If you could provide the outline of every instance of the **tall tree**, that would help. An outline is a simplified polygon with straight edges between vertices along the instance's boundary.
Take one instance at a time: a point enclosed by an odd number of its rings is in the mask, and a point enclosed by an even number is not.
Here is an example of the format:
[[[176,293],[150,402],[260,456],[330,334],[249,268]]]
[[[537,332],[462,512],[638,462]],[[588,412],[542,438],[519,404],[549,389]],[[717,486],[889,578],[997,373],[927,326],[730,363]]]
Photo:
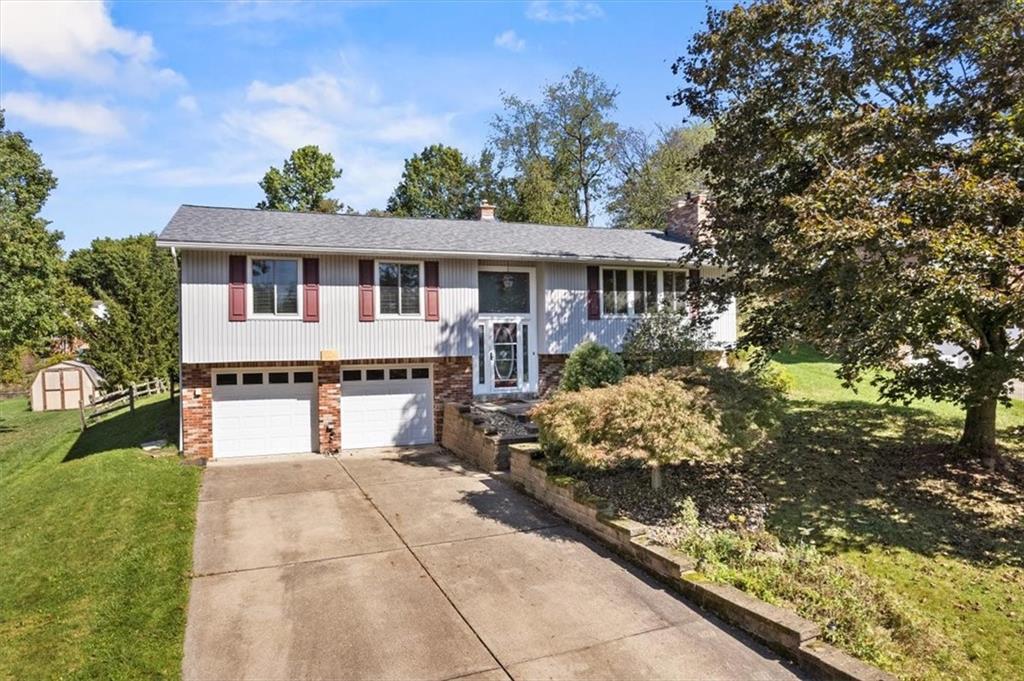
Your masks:
[[[1009,330],[1024,325],[1024,5],[1011,1],[947,2],[878,0],[789,2],[785,0],[762,0],[723,11],[709,10],[707,24],[674,67],[687,81],[674,100],[714,126],[717,135],[699,153],[715,202],[702,257],[728,265],[734,274],[713,287],[716,295],[750,294],[760,301],[750,307],[747,340],[773,349],[794,335],[806,338],[837,357],[847,382],[882,368],[874,379],[888,399],[927,397],[959,403],[966,411],[961,447],[985,458],[996,456],[996,402],[1006,398],[1005,383],[1024,374],[1022,338]],[[934,343],[956,342],[971,361],[962,369],[941,362]],[[907,349],[927,363],[905,363]]]
[[[469,161],[458,149],[435,143],[406,160],[402,178],[387,202],[387,212],[398,216],[435,218],[468,219],[473,216],[480,200],[480,193],[478,188],[479,166]]]
[[[89,248],[72,252],[67,262],[72,280],[106,305],[106,316],[92,319],[86,329],[86,339],[89,345],[86,356],[111,385],[124,385],[148,378],[169,376],[177,371],[177,268],[169,252],[156,246],[155,235],[146,234],[120,239],[95,239]]]
[[[334,158],[330,153],[322,152],[317,145],[307,145],[293,151],[280,169],[272,166],[266,173],[259,184],[265,195],[265,199],[257,204],[257,208],[264,209],[334,213],[341,212],[344,206],[341,202],[326,195],[335,188],[335,181],[342,176],[342,169],[336,166]]]
[[[608,86],[599,76],[578,68],[558,82],[547,86],[540,101],[535,103],[510,95],[503,96],[505,112],[496,116],[493,125],[492,143],[501,155],[502,162],[519,177],[526,174],[539,157],[547,161],[560,192],[572,197],[573,222],[590,226],[597,202],[602,198],[610,175],[620,129],[608,116],[614,109],[618,91]]]
[[[667,210],[673,200],[690,192],[699,192],[706,188],[704,173],[696,164],[698,152],[713,136],[713,129],[707,124],[695,124],[690,126],[661,130],[653,142],[647,134],[634,130],[625,131],[620,137],[615,162],[617,181],[609,187],[608,210],[612,217],[613,226],[619,228],[662,229],[666,227]]]
[[[45,349],[52,337],[62,332],[65,316],[62,294],[66,286],[60,246],[63,233],[47,230],[48,222],[37,215],[57,182],[29,141],[22,133],[6,129],[4,114],[0,109],[0,369],[5,371],[17,365],[23,349],[38,351]]]
[[[528,160],[523,168],[521,174],[510,180],[510,192],[497,204],[500,216],[504,221],[562,225],[578,225],[574,207],[574,198],[568,194],[557,184],[551,162],[541,156]]]

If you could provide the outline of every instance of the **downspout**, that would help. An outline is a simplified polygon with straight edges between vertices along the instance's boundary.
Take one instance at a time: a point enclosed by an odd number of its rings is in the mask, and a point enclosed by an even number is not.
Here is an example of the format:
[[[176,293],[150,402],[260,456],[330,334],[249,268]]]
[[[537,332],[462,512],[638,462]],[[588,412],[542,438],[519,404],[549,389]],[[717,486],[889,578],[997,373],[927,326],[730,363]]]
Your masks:
[[[179,447],[179,453],[184,457],[183,446],[183,394],[182,349],[183,338],[182,331],[182,308],[181,301],[182,279],[182,273],[180,264],[178,260],[178,254],[175,247],[171,246],[171,254],[175,264],[178,276],[178,285],[176,294],[178,309],[179,354],[179,439],[178,443]]]

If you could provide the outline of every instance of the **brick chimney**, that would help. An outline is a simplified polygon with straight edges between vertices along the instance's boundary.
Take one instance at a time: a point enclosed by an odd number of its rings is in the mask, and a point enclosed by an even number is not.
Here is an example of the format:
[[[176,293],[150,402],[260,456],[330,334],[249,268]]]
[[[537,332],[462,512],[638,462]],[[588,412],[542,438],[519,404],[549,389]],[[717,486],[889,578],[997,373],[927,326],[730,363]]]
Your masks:
[[[708,199],[705,193],[694,194],[687,191],[687,196],[674,200],[668,209],[666,235],[692,243],[696,241],[699,233],[706,225],[708,218]]]
[[[480,203],[477,209],[476,218],[479,221],[495,221],[495,206],[485,200]]]

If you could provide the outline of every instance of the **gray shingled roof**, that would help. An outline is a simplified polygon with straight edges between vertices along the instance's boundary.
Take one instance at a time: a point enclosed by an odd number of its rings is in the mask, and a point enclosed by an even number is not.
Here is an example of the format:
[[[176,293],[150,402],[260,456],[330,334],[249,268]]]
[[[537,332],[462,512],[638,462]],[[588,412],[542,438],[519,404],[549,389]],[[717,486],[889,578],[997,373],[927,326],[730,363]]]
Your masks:
[[[376,217],[181,205],[159,237],[159,245],[183,248],[289,248],[358,253],[365,252],[453,255],[475,257],[634,261],[674,263],[685,254],[688,245],[659,231],[627,230],[573,227],[487,221]]]

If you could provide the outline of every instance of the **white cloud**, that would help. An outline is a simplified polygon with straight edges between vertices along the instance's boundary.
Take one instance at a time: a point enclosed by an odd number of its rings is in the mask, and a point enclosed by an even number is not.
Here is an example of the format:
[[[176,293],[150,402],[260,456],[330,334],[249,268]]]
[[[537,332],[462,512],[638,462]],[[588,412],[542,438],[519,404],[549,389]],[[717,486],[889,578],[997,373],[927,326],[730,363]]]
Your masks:
[[[574,23],[603,17],[604,13],[601,7],[595,2],[590,2],[574,0],[569,0],[562,2],[552,2],[540,0],[528,3],[526,10],[526,17],[534,21]]]
[[[19,117],[36,124],[51,127],[71,129],[84,134],[102,137],[113,137],[126,133],[126,127],[118,114],[102,104],[69,100],[60,100],[41,96],[35,93],[25,92],[11,92],[4,94],[2,105],[13,118]]]
[[[515,52],[521,51],[525,48],[526,44],[525,40],[517,35],[514,30],[510,29],[501,33],[494,38],[494,45]]]
[[[170,69],[154,65],[157,55],[151,36],[114,26],[107,7],[103,2],[69,2],[65,1],[31,2],[20,0],[6,0],[0,4],[0,56],[35,76],[88,81],[103,84],[115,84],[137,89],[149,89],[179,85],[185,82],[181,75]]]
[[[321,72],[277,85],[255,80],[247,88],[246,101],[254,106],[230,110],[221,117],[227,134],[244,137],[259,142],[268,142],[286,151],[308,143],[333,148],[342,143],[376,141],[387,143],[434,142],[448,133],[454,114],[429,114],[421,112],[412,102],[384,103],[377,87],[361,80],[341,78],[327,73]]]
[[[178,98],[176,104],[180,109],[189,113],[199,113],[199,107],[197,99],[191,95],[185,95]]]

